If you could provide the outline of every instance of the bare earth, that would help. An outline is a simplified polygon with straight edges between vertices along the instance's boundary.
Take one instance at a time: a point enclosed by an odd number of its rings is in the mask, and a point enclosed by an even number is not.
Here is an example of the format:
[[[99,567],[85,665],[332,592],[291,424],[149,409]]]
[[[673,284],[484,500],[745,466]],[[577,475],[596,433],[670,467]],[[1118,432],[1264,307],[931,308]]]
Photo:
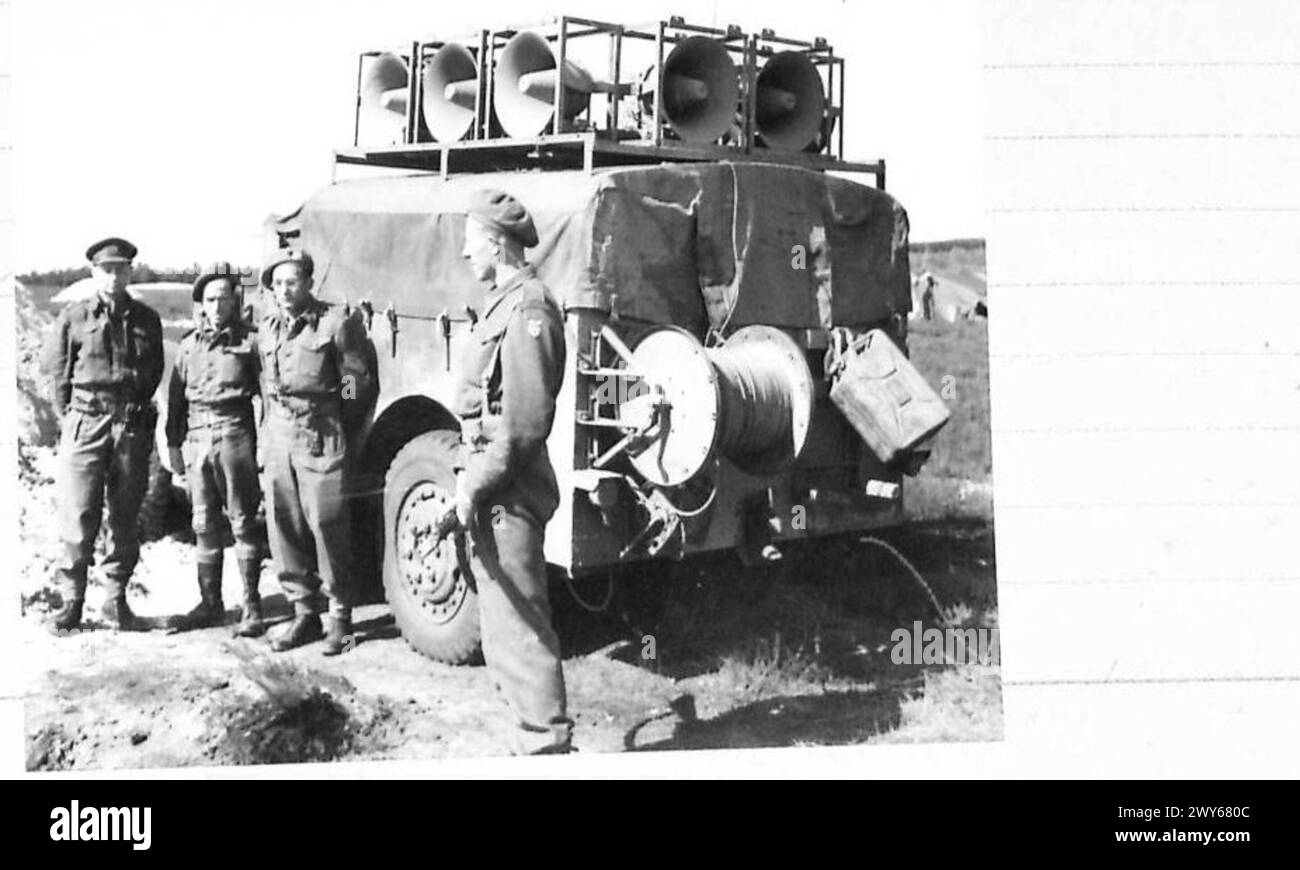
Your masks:
[[[921,666],[892,664],[890,632],[919,620],[938,625],[931,598],[884,549],[847,539],[789,555],[779,568],[746,569],[726,559],[657,576],[626,577],[603,614],[594,615],[576,606],[565,584],[553,586],[557,623],[567,644],[565,668],[580,749],[586,751],[777,746],[1002,738],[1000,679],[993,665]],[[508,716],[486,668],[437,664],[415,653],[401,640],[384,604],[365,605],[356,615],[358,644],[348,655],[326,659],[315,644],[286,654],[271,654],[265,640],[235,640],[227,627],[174,635],[162,630],[121,634],[95,623],[94,594],[84,632],[55,638],[41,627],[42,605],[29,606],[20,645],[31,678],[26,700],[29,769],[139,768],[349,759],[395,759],[501,755]],[[980,523],[918,525],[884,535],[923,572],[952,625],[996,627],[991,529]],[[174,540],[146,544],[141,587],[132,592],[138,613],[158,620],[187,609],[195,600],[188,547]],[[606,598],[604,578],[579,583],[576,590],[591,604]],[[225,587],[227,602],[238,601],[238,579],[228,565]],[[278,593],[268,600],[277,619],[288,619],[288,607]]]

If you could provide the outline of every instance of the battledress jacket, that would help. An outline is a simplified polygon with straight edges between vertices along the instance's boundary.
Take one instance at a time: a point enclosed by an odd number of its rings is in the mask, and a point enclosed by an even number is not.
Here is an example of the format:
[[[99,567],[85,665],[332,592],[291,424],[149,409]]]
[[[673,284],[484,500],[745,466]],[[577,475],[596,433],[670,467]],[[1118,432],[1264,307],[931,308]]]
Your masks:
[[[558,487],[545,445],[554,421],[556,399],[563,380],[566,353],[562,312],[531,267],[526,267],[487,294],[483,316],[470,333],[469,345],[462,355],[461,376],[454,409],[465,423],[464,487],[474,505],[508,501],[526,508],[538,522],[544,524],[558,507]]]
[[[71,303],[61,312],[43,352],[44,367],[52,381],[54,406],[61,416],[67,411],[75,388],[95,393],[113,393],[126,401],[144,405],[149,403],[162,378],[164,365],[161,320],[152,308],[130,297],[125,298],[117,317],[111,316],[110,302],[98,296]]]

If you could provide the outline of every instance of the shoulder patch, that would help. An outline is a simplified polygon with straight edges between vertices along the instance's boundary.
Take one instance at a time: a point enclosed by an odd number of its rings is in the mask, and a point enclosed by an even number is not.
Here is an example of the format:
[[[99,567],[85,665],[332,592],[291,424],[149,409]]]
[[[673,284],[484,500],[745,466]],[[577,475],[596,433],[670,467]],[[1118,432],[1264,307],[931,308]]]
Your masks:
[[[529,335],[533,338],[539,338],[542,332],[542,322],[539,317],[531,316],[527,318],[527,330]]]

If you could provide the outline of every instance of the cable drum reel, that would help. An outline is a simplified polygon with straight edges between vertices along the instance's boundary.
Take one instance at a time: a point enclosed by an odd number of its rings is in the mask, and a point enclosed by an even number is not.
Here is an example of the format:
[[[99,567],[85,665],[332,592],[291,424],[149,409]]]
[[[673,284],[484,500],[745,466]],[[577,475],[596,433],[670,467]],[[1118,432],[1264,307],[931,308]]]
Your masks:
[[[630,434],[618,445],[641,477],[654,487],[677,487],[693,479],[720,456],[747,473],[760,476],[778,473],[793,464],[806,444],[813,410],[813,378],[802,348],[787,334],[772,326],[752,325],[741,328],[719,346],[706,348],[690,333],[678,327],[660,327],[645,335],[625,357],[632,384],[629,398],[619,404],[619,423]]]

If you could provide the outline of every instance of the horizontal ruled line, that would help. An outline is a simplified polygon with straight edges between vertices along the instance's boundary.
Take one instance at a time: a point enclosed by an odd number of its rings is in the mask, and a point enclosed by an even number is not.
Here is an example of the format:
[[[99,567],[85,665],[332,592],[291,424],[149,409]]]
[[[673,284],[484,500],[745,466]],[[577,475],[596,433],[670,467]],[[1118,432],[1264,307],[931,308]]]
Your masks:
[[[1177,281],[1158,279],[1145,281],[1118,281],[1096,280],[1070,281],[1032,281],[1004,282],[990,281],[987,286],[991,288],[1046,288],[1050,287],[1073,288],[1106,287],[1130,287],[1134,288],[1155,287],[1300,287],[1300,282],[1292,280],[1258,280],[1254,281],[1220,280],[1216,281],[1194,280]]]
[[[986,64],[982,68],[989,71],[1031,70],[1099,70],[1122,69],[1201,69],[1300,68],[1300,61],[1283,61],[1253,60],[1251,61],[1096,61],[1032,63]]]
[[[1238,675],[1194,677],[1145,677],[1123,678],[1077,678],[1030,680],[1002,680],[1002,686],[1061,686],[1084,685],[1134,685],[1167,684],[1224,683],[1257,683],[1300,682],[1300,674],[1293,675],[1266,675],[1260,676]]]
[[[1300,433],[1300,426],[1260,426],[1240,425],[1238,426],[1180,426],[1086,427],[992,428],[993,434],[1009,434],[1013,435],[1028,434],[1117,434],[1140,433],[1206,433],[1263,432]]]
[[[1017,141],[1100,140],[1248,140],[1283,140],[1300,139],[1300,132],[1292,133],[1136,133],[1042,134],[997,134],[984,136],[984,141]]]
[[[1075,510],[1081,511],[1096,510],[1149,510],[1212,509],[1247,509],[1300,508],[1300,501],[1289,500],[1277,501],[1192,501],[1170,502],[1090,502],[1034,503],[1008,503],[996,500],[995,489],[995,501],[999,510],[1052,511]]]
[[[1011,352],[993,352],[989,355],[991,359],[1027,359],[1034,360],[1063,358],[1068,359],[1111,358],[1265,358],[1273,357],[1284,358],[1300,357],[1300,351],[1175,351],[1141,350],[1139,351],[1080,351],[1028,352],[1023,353]]]
[[[1109,206],[1087,207],[1006,207],[990,208],[985,211],[990,214],[1127,214],[1138,213],[1171,214],[1198,213],[1217,214],[1279,214],[1300,213],[1300,206],[1228,206],[1195,205],[1191,206]]]
[[[1096,585],[1135,586],[1164,583],[1170,584],[1215,583],[1237,584],[1248,583],[1268,583],[1287,584],[1300,583],[1300,575],[1258,575],[1165,577],[1151,576],[1058,578],[1052,580],[1036,581],[1017,581],[1010,579],[999,579],[999,586],[1028,588],[1035,587],[1088,586]]]

